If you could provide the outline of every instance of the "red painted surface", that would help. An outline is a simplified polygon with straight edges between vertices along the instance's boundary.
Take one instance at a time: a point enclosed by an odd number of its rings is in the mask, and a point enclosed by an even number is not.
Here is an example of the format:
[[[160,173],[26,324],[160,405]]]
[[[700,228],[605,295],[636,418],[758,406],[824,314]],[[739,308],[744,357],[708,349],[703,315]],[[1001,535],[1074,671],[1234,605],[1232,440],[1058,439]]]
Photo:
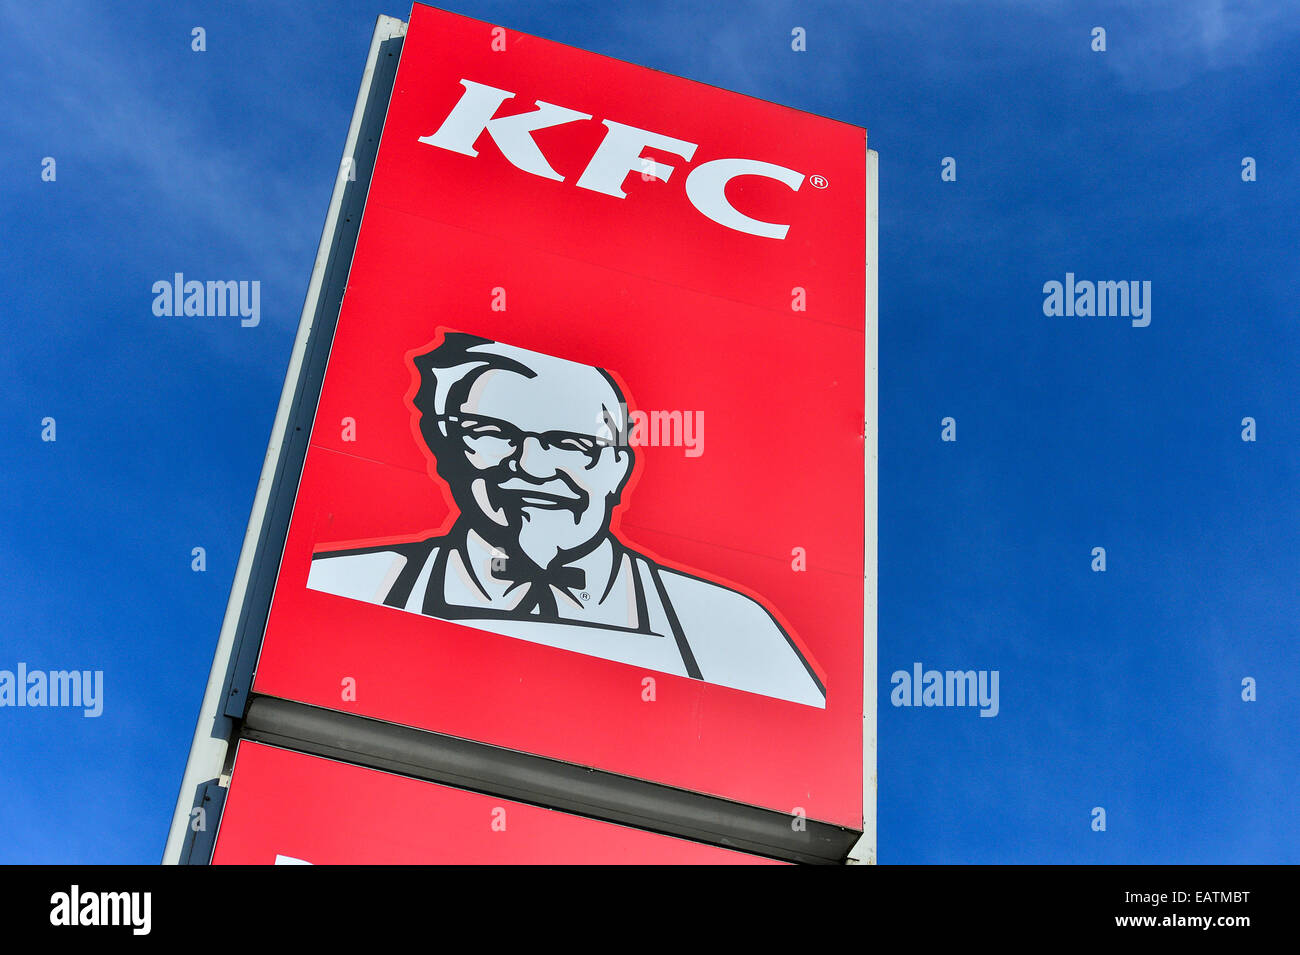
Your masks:
[[[493,50],[492,25],[416,5],[412,14],[282,562],[254,691],[533,753],[857,828],[862,824],[863,517],[865,132],[853,127],[507,30],[504,51]],[[514,639],[467,626],[305,589],[312,552],[428,536],[450,526],[457,511],[411,426],[409,355],[445,327],[610,370],[625,387],[633,409],[700,412],[704,422],[703,454],[688,456],[681,447],[644,447],[612,528],[623,541],[666,565],[699,573],[763,602],[803,649],[827,687],[825,710]],[[588,113],[594,118],[538,131],[533,139],[563,183],[512,166],[485,131],[474,158],[419,142],[437,130],[464,93],[462,78],[513,92],[498,113],[532,112],[539,100]],[[826,180],[826,189],[743,176],[731,182],[726,197],[750,217],[790,225],[783,240],[736,232],[704,217],[687,198],[685,180],[701,163],[732,157],[760,160]],[[622,199],[575,185],[606,132],[605,118],[698,144],[692,160],[648,147],[642,154],[675,167],[665,183],[628,172]],[[657,680],[654,702],[642,698],[647,675]],[[505,311],[493,310],[494,289],[505,289]],[[796,547],[806,555],[806,571],[793,568]],[[807,310],[793,309],[797,289],[804,289]],[[355,422],[355,440],[344,439],[344,418]]]
[[[775,864],[772,860],[330,760],[245,741],[240,744],[213,857],[213,864],[274,864],[278,855],[314,864]]]

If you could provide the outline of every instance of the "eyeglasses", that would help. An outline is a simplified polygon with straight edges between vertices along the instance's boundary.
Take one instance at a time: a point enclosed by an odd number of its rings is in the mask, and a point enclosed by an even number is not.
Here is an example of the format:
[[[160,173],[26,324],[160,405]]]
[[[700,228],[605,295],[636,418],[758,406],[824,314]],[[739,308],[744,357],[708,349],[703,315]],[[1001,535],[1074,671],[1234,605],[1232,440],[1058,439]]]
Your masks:
[[[457,434],[468,451],[488,457],[506,458],[514,455],[523,445],[527,438],[534,438],[544,450],[556,450],[585,454],[593,463],[603,448],[616,446],[614,439],[585,434],[555,430],[540,432],[525,431],[506,421],[478,415],[449,415],[437,416],[435,420],[444,425],[447,435]]]

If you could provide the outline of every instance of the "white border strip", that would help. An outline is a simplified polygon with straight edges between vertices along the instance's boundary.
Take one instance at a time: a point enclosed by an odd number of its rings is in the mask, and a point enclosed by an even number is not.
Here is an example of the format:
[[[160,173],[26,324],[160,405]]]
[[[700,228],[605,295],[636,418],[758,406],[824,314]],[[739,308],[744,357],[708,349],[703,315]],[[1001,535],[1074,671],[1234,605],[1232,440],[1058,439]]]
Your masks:
[[[291,412],[338,224],[341,208],[382,42],[406,33],[406,23],[394,17],[378,16],[366,64],[316,256],[268,447],[256,492],[204,696],[162,860],[163,864],[179,864],[197,790],[201,783],[220,777],[229,745],[221,730],[224,688],[259,538],[266,517],[270,493],[279,464]]]
[[[866,376],[864,451],[866,476],[865,526],[864,633],[863,762],[863,834],[848,855],[850,864],[877,864],[876,800],[877,792],[877,685],[878,457],[879,412],[878,397],[878,347],[879,333],[877,299],[878,271],[878,152],[866,149]]]

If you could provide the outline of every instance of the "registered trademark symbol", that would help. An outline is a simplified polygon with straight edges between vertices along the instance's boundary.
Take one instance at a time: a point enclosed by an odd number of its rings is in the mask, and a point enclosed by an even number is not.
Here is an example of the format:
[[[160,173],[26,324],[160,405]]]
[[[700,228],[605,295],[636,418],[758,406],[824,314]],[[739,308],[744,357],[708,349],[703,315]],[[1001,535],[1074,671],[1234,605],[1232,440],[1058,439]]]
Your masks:
[[[818,189],[823,189],[827,188],[829,184],[827,179],[820,175],[814,175],[809,178],[810,185]]]
[[[580,599],[583,601],[587,601],[590,600],[590,594],[587,592],[582,592],[580,595]]]

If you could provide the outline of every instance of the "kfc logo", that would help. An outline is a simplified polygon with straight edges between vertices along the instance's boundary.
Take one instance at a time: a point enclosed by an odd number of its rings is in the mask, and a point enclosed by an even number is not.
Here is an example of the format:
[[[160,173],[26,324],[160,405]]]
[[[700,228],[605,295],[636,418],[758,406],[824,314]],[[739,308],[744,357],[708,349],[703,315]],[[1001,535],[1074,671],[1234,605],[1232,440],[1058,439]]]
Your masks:
[[[516,94],[462,78],[465,92],[437,131],[417,141],[471,157],[479,155],[474,145],[485,130],[510,164],[533,175],[561,182],[564,178],[553,169],[531,135],[534,131],[593,118],[590,114],[538,100],[534,111],[503,117],[495,116],[502,104]],[[642,151],[648,147],[675,155],[690,163],[698,144],[605,119],[607,132],[575,186],[619,198],[627,197],[621,186],[628,173],[637,171],[667,183],[675,167],[664,162],[643,162]],[[694,208],[713,221],[730,229],[766,238],[785,239],[790,225],[765,222],[746,215],[732,206],[724,194],[729,181],[740,176],[764,176],[798,192],[805,175],[781,166],[751,159],[727,158],[703,163],[691,171],[685,181],[685,193]]]
[[[445,332],[432,348],[408,354],[414,380],[408,396],[413,437],[427,448],[431,474],[447,484],[459,512],[445,532],[425,539],[358,547],[331,544],[313,554],[307,588],[445,620],[507,636],[824,709],[826,687],[798,644],[767,606],[726,584],[664,563],[622,542],[610,525],[632,475],[636,451],[628,441],[628,399],[617,380],[604,370],[458,332]]]

